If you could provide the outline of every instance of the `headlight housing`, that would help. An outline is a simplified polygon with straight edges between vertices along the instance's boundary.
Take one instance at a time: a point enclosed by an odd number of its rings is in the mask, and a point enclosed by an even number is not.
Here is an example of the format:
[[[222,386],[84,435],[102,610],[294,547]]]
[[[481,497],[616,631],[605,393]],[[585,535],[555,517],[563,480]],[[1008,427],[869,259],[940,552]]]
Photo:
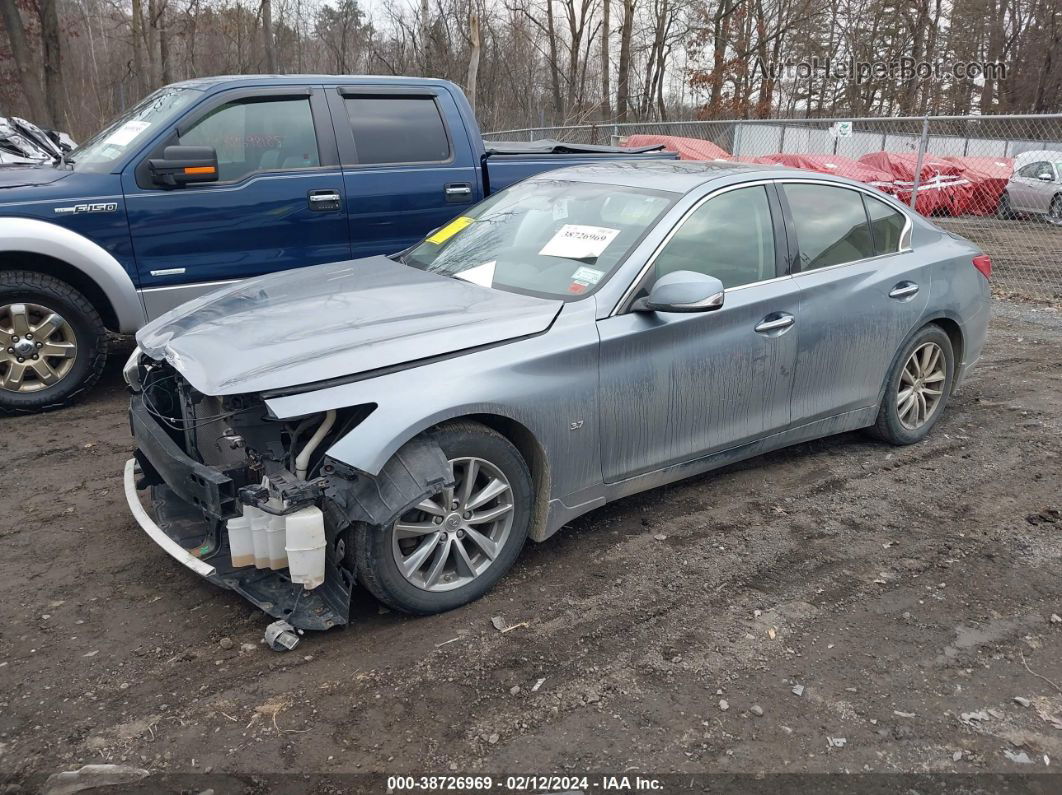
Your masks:
[[[128,359],[123,368],[123,377],[128,386],[135,392],[140,392],[142,389],[142,373],[140,362],[143,354],[138,345]]]

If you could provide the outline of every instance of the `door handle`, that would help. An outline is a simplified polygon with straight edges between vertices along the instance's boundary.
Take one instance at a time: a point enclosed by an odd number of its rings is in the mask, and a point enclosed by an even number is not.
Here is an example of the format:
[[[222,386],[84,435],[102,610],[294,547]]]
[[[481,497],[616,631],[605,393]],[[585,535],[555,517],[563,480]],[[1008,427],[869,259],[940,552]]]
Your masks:
[[[901,300],[912,297],[917,294],[920,288],[918,284],[908,281],[904,281],[896,285],[888,294],[890,298]]]
[[[790,314],[782,312],[769,314],[759,324],[755,326],[755,332],[763,334],[768,334],[772,332],[783,332],[795,323],[795,318]]]
[[[319,212],[335,211],[340,209],[341,203],[341,197],[338,191],[330,189],[325,189],[321,190],[312,190],[308,192],[307,196],[310,209]]]
[[[471,198],[473,191],[470,183],[451,183],[444,186],[444,194],[448,202],[462,202]]]

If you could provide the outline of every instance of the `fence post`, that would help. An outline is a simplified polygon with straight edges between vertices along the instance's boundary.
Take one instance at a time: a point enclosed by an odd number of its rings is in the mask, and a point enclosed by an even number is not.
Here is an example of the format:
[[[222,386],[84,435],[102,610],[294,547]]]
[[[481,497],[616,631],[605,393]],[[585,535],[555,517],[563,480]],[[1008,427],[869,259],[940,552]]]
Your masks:
[[[916,211],[917,192],[920,184],[921,171],[927,146],[929,119],[927,115],[923,120],[922,133],[920,138],[910,204],[911,208]]]

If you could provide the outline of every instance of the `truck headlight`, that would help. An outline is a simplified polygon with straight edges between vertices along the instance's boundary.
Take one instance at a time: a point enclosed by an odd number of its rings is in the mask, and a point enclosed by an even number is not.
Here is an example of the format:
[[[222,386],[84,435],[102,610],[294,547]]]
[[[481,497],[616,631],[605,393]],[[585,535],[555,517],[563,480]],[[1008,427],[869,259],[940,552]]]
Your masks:
[[[135,392],[140,392],[142,388],[140,361],[142,354],[141,349],[137,346],[128,359],[123,368],[123,377],[128,386]]]

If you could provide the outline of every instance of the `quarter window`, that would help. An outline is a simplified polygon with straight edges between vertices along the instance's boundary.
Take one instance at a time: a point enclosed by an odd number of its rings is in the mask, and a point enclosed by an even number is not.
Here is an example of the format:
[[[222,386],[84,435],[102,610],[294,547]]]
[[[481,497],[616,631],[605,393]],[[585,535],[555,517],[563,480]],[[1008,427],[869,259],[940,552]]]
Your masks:
[[[436,103],[431,97],[347,97],[345,103],[353,132],[358,164],[395,164],[447,161],[450,157],[450,146],[444,125]]]
[[[784,189],[792,215],[798,243],[801,270],[806,271],[855,261],[873,256],[875,251],[861,194],[857,191],[824,185],[804,184],[785,184]]]
[[[687,217],[658,255],[654,264],[653,281],[671,272],[682,270],[694,271],[717,277],[727,289],[772,278],[776,275],[774,229],[766,190],[762,185],[729,191],[707,201]]]
[[[870,221],[876,254],[885,254],[898,252],[901,248],[903,231],[906,225],[906,219],[903,214],[881,201],[868,196],[863,196]]]
[[[236,181],[258,171],[303,169],[320,166],[317,140],[308,99],[253,100],[228,103],[212,111],[180,137],[180,145],[213,147],[218,154],[219,181]]]

